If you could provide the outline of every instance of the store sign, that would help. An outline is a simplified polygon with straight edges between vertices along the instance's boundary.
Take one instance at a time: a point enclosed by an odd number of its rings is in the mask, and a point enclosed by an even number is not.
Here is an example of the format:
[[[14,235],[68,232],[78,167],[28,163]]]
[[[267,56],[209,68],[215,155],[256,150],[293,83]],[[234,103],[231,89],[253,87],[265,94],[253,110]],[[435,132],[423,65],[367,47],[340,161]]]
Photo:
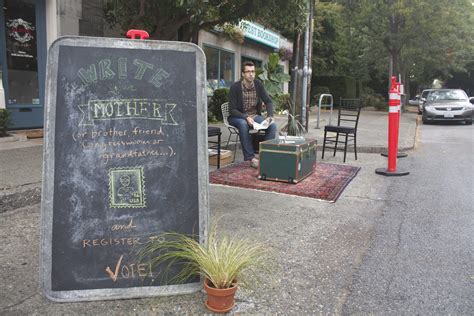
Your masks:
[[[280,46],[280,38],[278,34],[269,30],[258,24],[244,20],[240,20],[239,26],[243,31],[245,37],[256,41],[268,46],[278,49]]]
[[[16,19],[14,19],[7,22],[8,32],[8,34],[12,37],[17,41],[21,43],[25,43],[33,39],[34,38],[33,33],[33,31],[35,28],[32,24],[20,18]]]

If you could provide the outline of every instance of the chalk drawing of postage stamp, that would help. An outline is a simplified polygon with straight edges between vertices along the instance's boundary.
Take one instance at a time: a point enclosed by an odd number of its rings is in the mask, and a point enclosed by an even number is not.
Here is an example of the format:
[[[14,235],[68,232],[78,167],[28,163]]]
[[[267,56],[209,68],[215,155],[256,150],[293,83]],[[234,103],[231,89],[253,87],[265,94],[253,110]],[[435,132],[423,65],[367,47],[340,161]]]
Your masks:
[[[145,192],[144,169],[143,167],[123,167],[121,168],[113,168],[109,169],[109,188],[110,208],[145,208],[146,206]]]

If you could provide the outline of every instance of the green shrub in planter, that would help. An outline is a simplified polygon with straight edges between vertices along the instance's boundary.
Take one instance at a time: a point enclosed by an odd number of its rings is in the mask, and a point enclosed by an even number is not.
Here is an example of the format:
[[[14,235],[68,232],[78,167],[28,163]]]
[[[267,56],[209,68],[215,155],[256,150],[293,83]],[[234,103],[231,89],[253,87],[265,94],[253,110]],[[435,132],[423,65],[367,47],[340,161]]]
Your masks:
[[[11,123],[11,114],[8,110],[4,109],[0,109],[0,137],[4,137],[8,136],[7,129],[8,127]]]
[[[280,94],[273,97],[273,102],[274,112],[279,113],[277,114],[282,114],[282,112],[288,109],[288,106],[287,105],[290,99],[290,94]]]
[[[208,106],[208,120],[211,121],[221,121],[223,120],[222,116],[221,107],[222,104],[229,101],[229,89],[227,88],[221,88],[214,90],[214,92],[213,96],[212,96]]]

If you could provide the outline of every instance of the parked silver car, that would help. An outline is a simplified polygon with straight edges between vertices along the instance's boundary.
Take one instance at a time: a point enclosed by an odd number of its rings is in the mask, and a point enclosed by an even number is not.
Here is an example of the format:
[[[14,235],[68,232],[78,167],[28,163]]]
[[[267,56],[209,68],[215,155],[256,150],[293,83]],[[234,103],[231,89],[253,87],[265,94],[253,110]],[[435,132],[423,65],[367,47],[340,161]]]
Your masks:
[[[445,120],[463,121],[467,124],[472,124],[473,113],[474,105],[470,102],[474,102],[474,99],[469,99],[466,93],[460,89],[436,89],[429,93],[426,100],[423,104],[422,113],[422,119],[423,123],[434,121],[447,121]]]

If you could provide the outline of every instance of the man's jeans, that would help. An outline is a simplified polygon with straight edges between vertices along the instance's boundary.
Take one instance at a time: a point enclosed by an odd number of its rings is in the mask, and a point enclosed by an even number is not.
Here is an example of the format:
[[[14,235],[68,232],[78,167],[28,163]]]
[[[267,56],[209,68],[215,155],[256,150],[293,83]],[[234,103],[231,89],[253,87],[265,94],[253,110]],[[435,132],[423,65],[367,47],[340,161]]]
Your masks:
[[[251,135],[249,133],[250,127],[247,122],[244,118],[230,116],[228,119],[229,124],[235,127],[239,130],[240,138],[244,159],[246,161],[251,160],[255,155],[254,148],[253,148]],[[276,135],[277,128],[275,123],[272,123],[265,131],[265,135],[264,140],[274,139]],[[253,118],[255,122],[260,123],[265,119],[261,116],[258,115]]]

